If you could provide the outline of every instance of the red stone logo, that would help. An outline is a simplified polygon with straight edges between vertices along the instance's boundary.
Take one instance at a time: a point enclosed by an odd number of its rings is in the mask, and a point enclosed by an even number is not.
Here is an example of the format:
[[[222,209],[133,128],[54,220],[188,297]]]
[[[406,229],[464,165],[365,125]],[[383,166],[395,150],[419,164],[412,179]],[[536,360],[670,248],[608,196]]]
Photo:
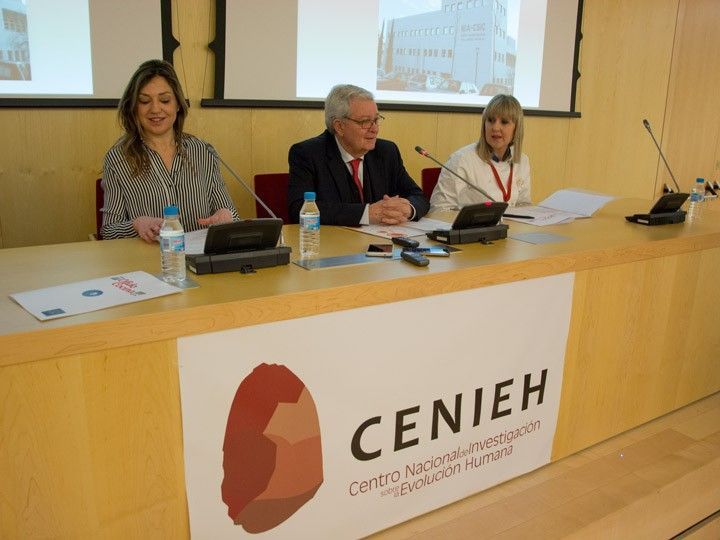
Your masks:
[[[241,525],[248,533],[259,533],[272,529],[290,517],[314,496],[323,481],[321,438],[317,411],[312,397],[302,381],[285,366],[263,364],[258,365],[239,385],[229,413],[223,447],[223,466],[222,499],[228,507],[228,515],[236,525]]]

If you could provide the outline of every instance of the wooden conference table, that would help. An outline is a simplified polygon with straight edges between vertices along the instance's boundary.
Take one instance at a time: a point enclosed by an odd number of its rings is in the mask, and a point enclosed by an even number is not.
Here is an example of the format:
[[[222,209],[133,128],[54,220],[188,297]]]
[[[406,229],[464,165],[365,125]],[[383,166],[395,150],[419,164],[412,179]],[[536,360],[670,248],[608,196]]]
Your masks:
[[[553,448],[554,461],[720,390],[720,332],[720,202],[708,202],[701,223],[647,227],[627,223],[622,216],[649,207],[648,201],[612,201],[592,218],[543,229],[510,222],[510,236],[522,232],[546,232],[567,237],[563,242],[535,245],[510,238],[490,245],[467,244],[449,258],[433,258],[429,267],[419,268],[401,261],[384,261],[308,271],[292,264],[243,275],[238,273],[192,276],[201,287],[157,299],[41,323],[7,297],[12,293],[136,270],[159,271],[158,248],[134,239],[0,250],[0,538],[67,537],[135,537],[180,538],[189,536],[184,479],[176,339],[186,336],[570,272],[575,272],[573,302],[558,423]],[[323,227],[321,257],[360,253],[376,238],[340,228]],[[284,236],[297,255],[297,226],[286,226]]]

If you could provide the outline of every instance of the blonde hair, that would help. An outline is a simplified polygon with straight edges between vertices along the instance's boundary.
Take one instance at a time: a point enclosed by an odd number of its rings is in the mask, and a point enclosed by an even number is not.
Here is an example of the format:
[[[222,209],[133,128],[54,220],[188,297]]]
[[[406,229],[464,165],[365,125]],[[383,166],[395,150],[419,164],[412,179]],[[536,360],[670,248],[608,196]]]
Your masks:
[[[515,125],[515,129],[513,139],[510,144],[513,148],[513,162],[520,163],[522,153],[523,129],[523,111],[521,106],[517,99],[511,95],[499,94],[492,98],[484,110],[482,116],[481,136],[476,146],[476,150],[480,158],[484,161],[489,163],[492,157],[492,148],[487,142],[485,136],[485,127],[487,119],[497,117],[506,118],[512,121]],[[505,156],[499,156],[502,160]]]

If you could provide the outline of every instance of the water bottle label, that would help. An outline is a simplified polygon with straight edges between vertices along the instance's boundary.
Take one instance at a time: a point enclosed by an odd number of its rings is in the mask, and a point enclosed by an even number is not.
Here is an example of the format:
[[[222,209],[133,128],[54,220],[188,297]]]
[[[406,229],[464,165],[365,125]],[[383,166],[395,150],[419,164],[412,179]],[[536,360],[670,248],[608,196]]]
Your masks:
[[[704,195],[699,192],[693,191],[690,196],[690,202],[699,202],[702,200],[703,196]]]
[[[185,248],[184,235],[178,236],[166,237],[161,237],[160,242],[162,251],[184,252]]]
[[[307,231],[316,231],[320,229],[320,216],[300,216],[300,224],[301,228]]]

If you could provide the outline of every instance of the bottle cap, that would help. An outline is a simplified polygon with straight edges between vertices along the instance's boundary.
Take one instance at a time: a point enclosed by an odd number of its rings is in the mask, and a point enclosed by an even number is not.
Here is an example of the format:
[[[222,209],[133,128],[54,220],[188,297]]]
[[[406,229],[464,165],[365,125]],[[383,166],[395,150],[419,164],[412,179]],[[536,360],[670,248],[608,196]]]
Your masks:
[[[307,201],[314,201],[316,200],[316,196],[315,192],[304,192],[304,200]]]
[[[178,206],[170,205],[165,207],[163,211],[163,215],[166,217],[177,217],[179,214]]]
[[[697,179],[696,177],[696,183],[703,183],[703,184],[705,183],[705,179],[703,178],[698,177]]]

